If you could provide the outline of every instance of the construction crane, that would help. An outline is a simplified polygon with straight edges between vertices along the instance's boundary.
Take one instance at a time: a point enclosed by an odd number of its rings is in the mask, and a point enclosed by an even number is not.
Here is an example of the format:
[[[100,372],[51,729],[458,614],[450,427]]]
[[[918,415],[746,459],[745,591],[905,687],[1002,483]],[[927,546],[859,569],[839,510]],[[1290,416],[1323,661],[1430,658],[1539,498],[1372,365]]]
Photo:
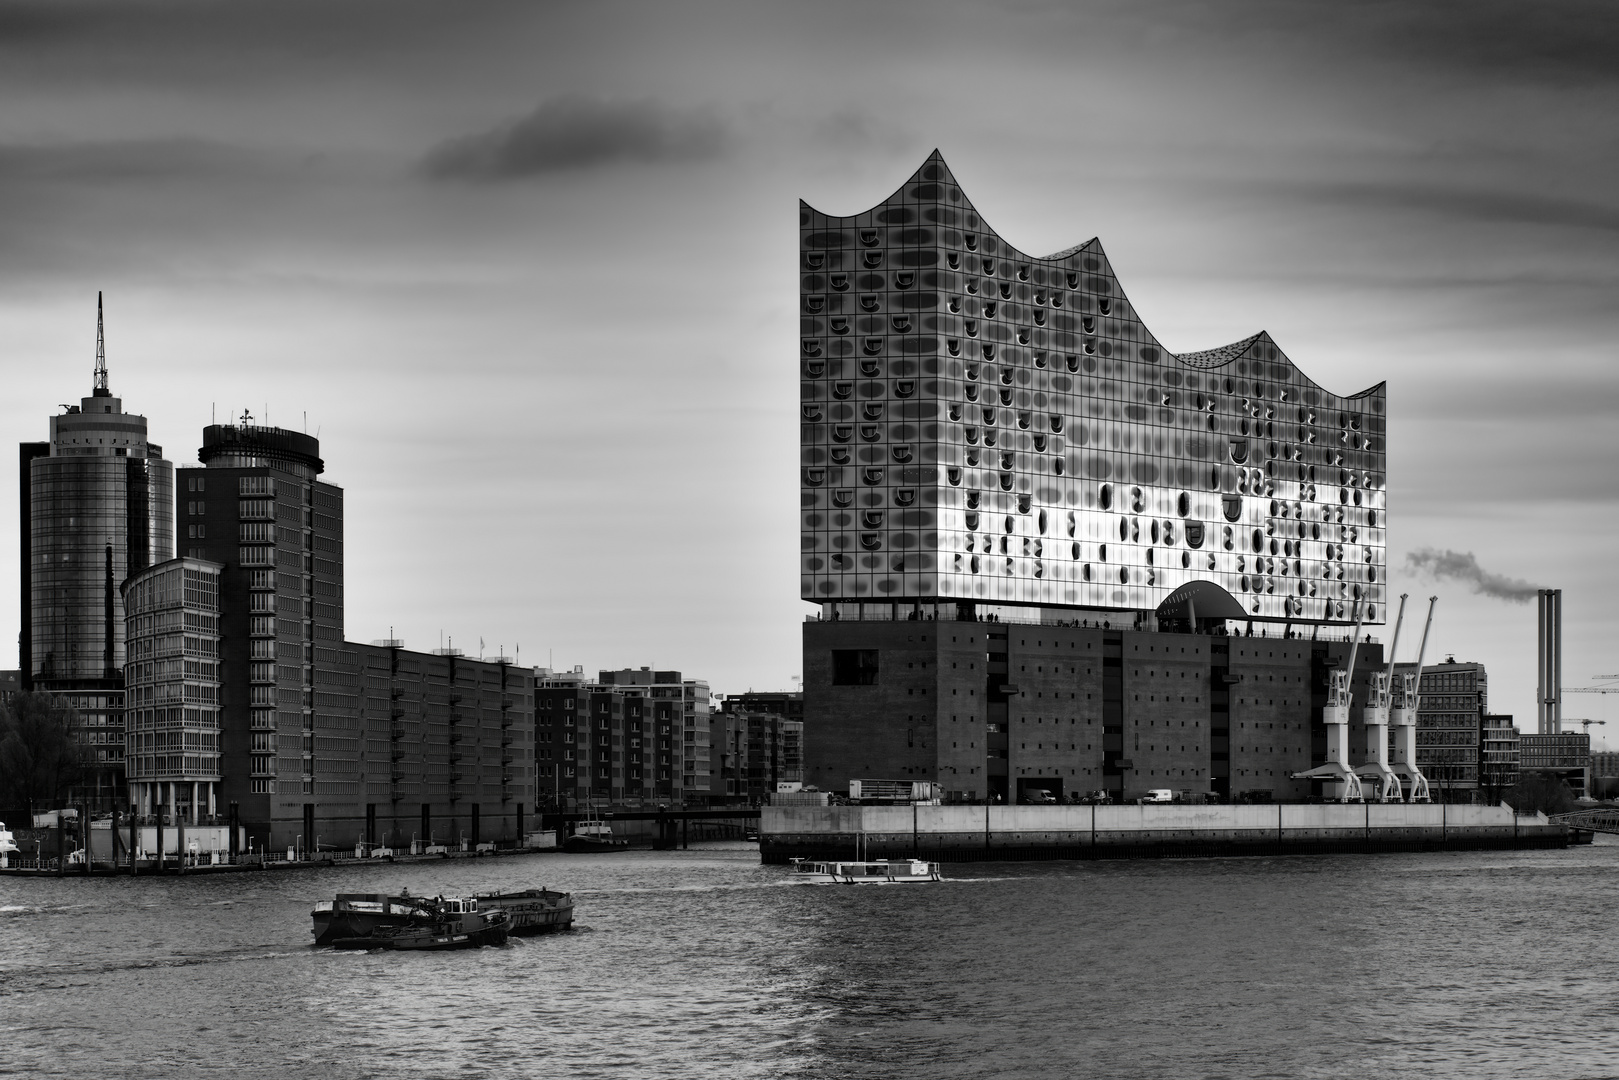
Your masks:
[[[1564,688],[1562,692],[1567,693],[1595,693],[1600,694],[1619,693],[1619,685],[1603,687],[1599,686],[1587,687]],[[1596,675],[1591,677],[1595,682],[1610,682],[1619,680],[1619,675]]]
[[[1574,721],[1582,725],[1585,734],[1589,735],[1589,729],[1593,724],[1601,726],[1606,724],[1606,720],[1598,720],[1583,719]]]

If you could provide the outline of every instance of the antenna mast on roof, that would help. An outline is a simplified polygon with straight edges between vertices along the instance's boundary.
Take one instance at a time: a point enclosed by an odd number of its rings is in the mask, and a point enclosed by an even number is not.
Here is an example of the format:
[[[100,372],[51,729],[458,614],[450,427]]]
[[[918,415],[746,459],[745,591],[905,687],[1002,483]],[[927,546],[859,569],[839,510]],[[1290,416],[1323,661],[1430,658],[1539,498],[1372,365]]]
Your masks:
[[[94,377],[93,396],[100,397],[110,396],[108,385],[108,375],[105,356],[102,293],[98,290],[97,319],[96,357]]]

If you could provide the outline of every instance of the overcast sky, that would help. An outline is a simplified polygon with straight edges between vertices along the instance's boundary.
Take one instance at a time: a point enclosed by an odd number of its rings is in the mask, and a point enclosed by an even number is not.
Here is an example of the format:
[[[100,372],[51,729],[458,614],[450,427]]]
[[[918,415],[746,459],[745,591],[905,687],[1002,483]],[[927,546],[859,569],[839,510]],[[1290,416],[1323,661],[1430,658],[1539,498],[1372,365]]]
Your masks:
[[[1441,597],[1430,653],[1486,662],[1494,707],[1534,730],[1534,611],[1407,568],[1406,554],[1428,548],[1471,554],[1487,574],[1565,589],[1566,682],[1619,672],[1618,528],[1619,8],[1607,3],[1398,2],[844,3],[0,3],[0,429],[7,443],[46,438],[49,414],[90,391],[96,290],[105,290],[111,385],[176,463],[194,462],[204,424],[241,414],[319,434],[331,481],[347,489],[348,636],[521,649],[524,663],[677,667],[725,691],[791,687],[799,669],[797,542],[796,200],[842,215],[882,201],[938,146],[987,222],[1022,250],[1045,253],[1099,235],[1142,318],[1171,350],[1202,350],[1267,329],[1312,378],[1341,394],[1390,384],[1390,556],[1394,590]],[[0,558],[16,567],[16,468],[0,469]],[[0,575],[0,637],[17,639],[16,569]],[[1591,695],[1564,712],[1605,718],[1619,746],[1619,704]]]

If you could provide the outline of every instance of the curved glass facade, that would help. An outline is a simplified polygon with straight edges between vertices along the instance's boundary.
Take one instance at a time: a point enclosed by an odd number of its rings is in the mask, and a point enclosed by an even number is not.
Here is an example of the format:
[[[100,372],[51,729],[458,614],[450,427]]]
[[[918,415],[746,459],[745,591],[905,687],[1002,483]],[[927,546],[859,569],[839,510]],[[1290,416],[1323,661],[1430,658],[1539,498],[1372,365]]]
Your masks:
[[[28,462],[27,528],[30,532],[28,576],[29,656],[24,659],[34,680],[50,689],[85,680],[117,678],[124,664],[125,624],[120,587],[133,572],[173,557],[173,469],[158,447],[146,443],[146,418],[121,412],[121,400],[101,392],[51,420],[49,452]]]
[[[1157,343],[1127,298],[1097,240],[1039,259],[1016,250],[987,228],[936,152],[889,200],[862,214],[834,218],[801,203],[801,596],[824,604],[946,601],[1150,612],[1190,582],[1212,581],[1236,599],[1248,619],[1324,622],[1383,621],[1386,511],[1385,389],[1381,384],[1349,397],[1328,392],[1304,375],[1266,333],[1209,351],[1174,355]]]

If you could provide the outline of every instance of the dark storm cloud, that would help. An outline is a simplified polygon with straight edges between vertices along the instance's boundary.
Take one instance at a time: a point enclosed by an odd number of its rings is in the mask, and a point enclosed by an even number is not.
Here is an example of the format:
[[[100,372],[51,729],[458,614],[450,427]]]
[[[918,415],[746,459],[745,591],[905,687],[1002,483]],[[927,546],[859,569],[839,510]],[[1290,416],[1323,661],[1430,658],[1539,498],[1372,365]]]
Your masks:
[[[289,47],[316,53],[339,47],[385,46],[430,35],[469,21],[465,12],[445,10],[427,0],[347,0],[339,5],[320,0],[252,0],[223,4],[210,0],[7,0],[0,4],[0,47],[34,52],[43,47],[93,50],[116,71],[125,72],[160,55],[167,61],[182,59],[239,61],[244,53],[285,53]],[[485,2],[470,6],[475,14],[486,17],[518,5]],[[204,46],[231,50],[229,58],[200,55]],[[92,69],[77,74],[91,80],[99,73]]]
[[[1416,77],[1455,72],[1541,83],[1601,83],[1619,81],[1619,6],[1607,0],[1373,0],[1345,4],[1342,0],[1244,0],[1221,4],[1172,1],[1156,5],[1122,5],[1113,9],[1116,18],[1151,20],[1160,28],[1195,32],[1201,40],[1222,39],[1242,42],[1248,49],[1324,47],[1330,51],[1372,59],[1397,59]]]
[[[1407,566],[1412,570],[1441,580],[1445,579],[1454,580],[1468,585],[1472,592],[1518,604],[1525,604],[1536,598],[1538,589],[1535,585],[1484,570],[1471,552],[1466,553],[1428,548],[1420,548],[1407,554]]]
[[[439,145],[422,160],[423,171],[436,178],[494,181],[514,179],[623,161],[650,162],[713,158],[724,150],[729,132],[715,115],[701,110],[673,110],[654,101],[607,101],[578,96],[564,96],[547,100],[530,114],[481,133],[451,139]]]
[[[116,184],[130,181],[207,176],[214,177],[250,168],[250,155],[237,148],[201,139],[155,139],[118,141],[20,144],[0,144],[0,182],[15,181],[75,182]]]
[[[1351,12],[1359,9],[1372,14],[1371,25],[1381,24],[1394,48],[1419,61],[1463,66],[1497,77],[1519,74],[1555,81],[1619,81],[1619,7],[1606,0],[1538,0],[1534,3],[1508,0],[1389,0],[1375,5],[1334,5]]]
[[[1619,208],[1589,202],[1523,192],[1493,191],[1422,184],[1372,182],[1302,185],[1289,188],[1294,195],[1308,201],[1384,211],[1412,211],[1437,216],[1498,224],[1526,224],[1619,232]]]

